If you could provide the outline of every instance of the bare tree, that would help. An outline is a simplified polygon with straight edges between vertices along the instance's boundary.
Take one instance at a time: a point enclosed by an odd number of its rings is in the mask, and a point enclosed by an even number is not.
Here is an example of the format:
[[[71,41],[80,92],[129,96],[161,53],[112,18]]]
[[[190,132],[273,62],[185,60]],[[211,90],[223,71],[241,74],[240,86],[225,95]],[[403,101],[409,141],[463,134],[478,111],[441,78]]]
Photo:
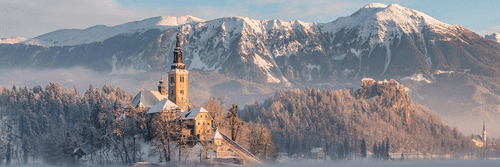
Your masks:
[[[177,135],[179,127],[180,118],[174,118],[169,116],[171,115],[166,112],[160,112],[155,115],[152,118],[150,123],[151,125],[150,129],[150,133],[152,133],[153,137],[153,142],[151,143],[158,143],[161,148],[163,149],[165,161],[168,162],[171,160],[171,150],[170,146],[172,143],[175,136]]]
[[[226,118],[225,118],[228,124],[228,127],[231,133],[231,139],[234,141],[236,141],[238,135],[241,130],[244,123],[238,116],[238,105],[234,104],[233,103],[231,107],[228,111],[230,112],[226,115]]]

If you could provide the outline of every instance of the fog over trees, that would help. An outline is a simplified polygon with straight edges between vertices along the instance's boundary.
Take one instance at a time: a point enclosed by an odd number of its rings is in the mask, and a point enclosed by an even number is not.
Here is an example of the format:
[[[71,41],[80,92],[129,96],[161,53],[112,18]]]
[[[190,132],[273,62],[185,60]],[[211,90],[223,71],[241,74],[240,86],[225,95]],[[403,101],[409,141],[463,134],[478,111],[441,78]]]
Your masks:
[[[408,95],[401,84],[391,81],[384,84],[368,84],[355,91],[351,89],[346,89],[334,91],[330,90],[320,90],[308,88],[302,91],[297,89],[277,92],[271,97],[263,102],[246,106],[241,115],[244,120],[262,123],[269,127],[275,142],[280,152],[286,152],[290,155],[310,152],[313,147],[321,147],[325,149],[326,153],[335,158],[348,158],[354,156],[364,156],[361,150],[374,153],[380,158],[386,158],[388,152],[435,154],[446,154],[450,153],[465,154],[473,145],[469,137],[464,136],[455,128],[442,124],[438,116],[428,109],[418,104],[411,102]],[[382,147],[386,151],[379,151]],[[377,145],[380,148],[372,148]]]
[[[262,160],[268,162],[274,162],[279,152],[286,152],[290,155],[309,154],[312,148],[321,147],[332,160],[347,160],[357,157],[366,158],[368,153],[374,159],[388,160],[390,152],[403,154],[418,153],[426,155],[436,154],[469,155],[474,152],[479,156],[485,157],[500,153],[497,140],[491,140],[484,149],[475,147],[470,138],[454,128],[442,124],[438,116],[428,109],[411,101],[403,86],[393,81],[380,84],[364,84],[360,89],[326,90],[319,90],[312,88],[278,91],[262,103],[255,102],[241,110],[234,104],[226,109],[223,98],[210,98],[202,105],[213,118],[213,126]],[[41,86],[19,88],[15,86],[8,88],[0,86],[0,162],[7,164],[22,164],[42,160],[50,164],[70,164],[75,162],[71,155],[79,148],[84,149],[91,164],[135,163],[145,160],[144,143],[150,144],[151,151],[146,153],[156,155],[163,161],[185,162],[189,155],[196,155],[201,163],[207,156],[207,152],[212,146],[210,142],[202,141],[203,148],[194,151],[187,149],[188,141],[177,137],[183,129],[179,118],[172,118],[173,122],[163,118],[170,118],[167,114],[149,119],[141,109],[123,109],[130,101],[132,96],[120,88],[104,85],[101,89],[91,86],[81,95],[76,87],[69,89],[62,88],[59,83],[49,83],[45,88]],[[148,131],[148,126],[155,127],[159,131]]]

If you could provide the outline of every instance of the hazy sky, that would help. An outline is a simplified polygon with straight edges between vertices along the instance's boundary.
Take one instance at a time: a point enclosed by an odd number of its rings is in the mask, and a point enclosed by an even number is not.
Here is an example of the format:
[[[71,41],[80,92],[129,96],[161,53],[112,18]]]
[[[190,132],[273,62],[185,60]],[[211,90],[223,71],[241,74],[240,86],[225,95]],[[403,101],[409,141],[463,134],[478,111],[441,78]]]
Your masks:
[[[235,16],[247,16],[254,19],[278,19],[287,21],[294,20],[299,20],[307,22],[330,22],[341,16],[348,16],[368,3],[377,2],[387,4],[396,3],[404,7],[415,9],[446,23],[453,24],[458,24],[475,31],[486,30],[482,33],[500,32],[500,1],[494,0],[473,1],[469,0],[382,0],[378,1],[364,0],[257,0],[250,1],[244,0],[133,0],[11,0],[0,0],[0,38],[5,38],[17,36],[30,38],[59,29],[69,29],[73,28],[82,29],[100,24],[112,26],[131,21],[136,21],[155,16],[175,16],[190,15],[208,20],[222,17]]]

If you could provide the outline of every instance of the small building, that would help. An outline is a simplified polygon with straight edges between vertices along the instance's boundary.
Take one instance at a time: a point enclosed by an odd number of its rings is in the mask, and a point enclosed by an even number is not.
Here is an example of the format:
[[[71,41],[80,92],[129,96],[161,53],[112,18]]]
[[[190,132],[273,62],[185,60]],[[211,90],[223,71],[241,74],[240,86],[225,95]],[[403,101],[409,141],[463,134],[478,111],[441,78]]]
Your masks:
[[[213,140],[213,145],[216,147],[215,152],[216,152],[215,159],[216,162],[226,163],[231,162],[235,162],[243,164],[263,164],[263,162],[257,157],[240,145],[222,133],[217,129],[216,130],[213,135],[212,134],[211,140]]]
[[[180,116],[183,121],[187,126],[187,128],[192,130],[191,133],[199,139],[202,140],[209,140],[209,137],[213,134],[212,127],[213,123],[213,119],[212,117],[207,110],[202,107],[197,107],[195,108],[191,108],[181,114],[183,115]]]
[[[324,150],[320,147],[316,147],[312,149],[311,152],[311,157],[314,159],[323,159],[325,155],[325,154]]]
[[[76,148],[71,154],[71,155],[73,158],[73,159],[75,162],[85,157],[88,154],[80,147]]]

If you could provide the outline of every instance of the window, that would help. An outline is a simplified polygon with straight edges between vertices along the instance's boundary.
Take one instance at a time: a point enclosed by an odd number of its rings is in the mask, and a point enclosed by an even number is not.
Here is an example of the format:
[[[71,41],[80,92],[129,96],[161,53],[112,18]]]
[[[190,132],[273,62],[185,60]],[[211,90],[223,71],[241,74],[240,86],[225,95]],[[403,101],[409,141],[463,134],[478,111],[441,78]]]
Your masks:
[[[207,115],[205,115],[205,118],[207,118]]]
[[[207,123],[207,125],[210,125],[210,123]]]
[[[199,121],[198,124],[199,125],[200,125]]]
[[[170,83],[174,83],[175,79],[174,81],[174,77],[170,77]]]
[[[174,94],[174,90],[171,90],[171,94],[173,95]]]
[[[180,82],[184,82],[184,76],[180,76]]]
[[[180,94],[184,94],[184,90],[180,90]]]

